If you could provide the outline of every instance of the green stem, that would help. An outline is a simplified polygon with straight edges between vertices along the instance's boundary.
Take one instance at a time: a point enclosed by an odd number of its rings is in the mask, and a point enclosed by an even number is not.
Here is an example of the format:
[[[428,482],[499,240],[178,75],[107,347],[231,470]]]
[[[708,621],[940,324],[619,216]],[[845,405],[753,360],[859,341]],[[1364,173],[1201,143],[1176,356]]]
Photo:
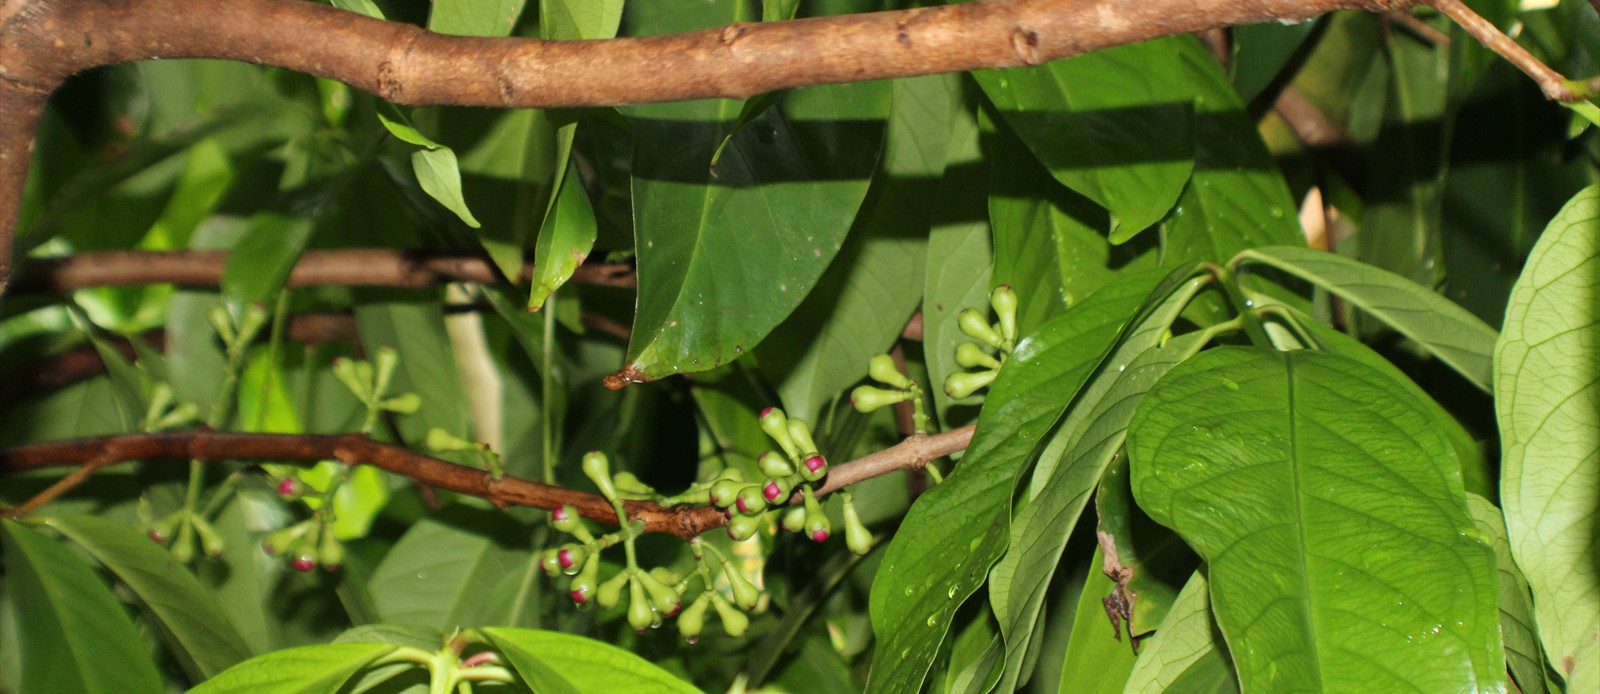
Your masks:
[[[1250,300],[1238,281],[1238,276],[1231,268],[1207,262],[1205,268],[1217,280],[1242,323],[1243,330],[1253,344],[1269,348],[1273,343],[1262,328],[1258,314],[1254,310],[1254,302]]]
[[[541,379],[542,393],[541,397],[542,481],[547,484],[555,484],[555,458],[556,442],[553,427],[553,415],[554,379],[552,373],[557,302],[556,292],[552,292],[546,303],[544,314]]]

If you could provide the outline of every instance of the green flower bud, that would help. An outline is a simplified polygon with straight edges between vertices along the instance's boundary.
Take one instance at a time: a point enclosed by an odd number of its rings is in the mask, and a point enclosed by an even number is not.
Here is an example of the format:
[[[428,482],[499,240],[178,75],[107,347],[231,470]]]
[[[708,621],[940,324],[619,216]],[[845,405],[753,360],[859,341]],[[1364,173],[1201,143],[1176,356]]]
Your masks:
[[[360,378],[357,372],[357,360],[341,357],[333,361],[331,370],[334,376],[362,402],[368,402],[373,396],[370,390],[370,384]]]
[[[587,557],[584,547],[576,544],[569,544],[555,551],[557,562],[563,573],[574,576],[580,569],[580,565],[584,563]]]
[[[960,372],[951,374],[945,381],[945,393],[955,399],[962,399],[991,384],[994,380],[998,372],[991,370],[978,372]]]
[[[734,515],[729,521],[727,528],[728,535],[736,541],[745,541],[752,537],[759,531],[762,520],[761,515]]]
[[[789,496],[792,491],[793,485],[792,478],[782,478],[769,480],[761,489],[762,497],[770,504],[776,504],[780,503]]]
[[[851,495],[846,492],[843,496],[843,512],[847,546],[853,553],[863,556],[870,552],[874,544],[871,533],[860,520]]]
[[[436,452],[452,452],[473,449],[473,443],[455,436],[442,428],[434,427],[428,431],[424,443],[425,447]]]
[[[804,487],[804,506],[806,510],[806,516],[805,531],[812,540],[820,543],[826,541],[829,535],[830,525],[827,518],[810,487]]]
[[[728,480],[720,480],[711,485],[709,497],[713,505],[725,509],[734,505],[741,490],[751,485],[742,481]]]
[[[655,493],[654,489],[641,481],[631,472],[623,471],[615,474],[612,479],[617,489],[632,495],[650,495]]]
[[[757,466],[761,473],[768,478],[782,478],[795,474],[795,469],[792,463],[782,455],[774,451],[765,451],[757,458]]]
[[[415,414],[420,408],[422,401],[419,395],[415,393],[409,392],[379,402],[380,409],[406,415]]]
[[[705,613],[710,604],[709,594],[702,594],[686,608],[678,618],[678,625],[680,632],[691,645],[697,643],[703,630]]]
[[[750,581],[746,579],[738,569],[729,562],[725,561],[722,567],[723,573],[729,582],[734,601],[739,607],[747,611],[754,609],[760,598],[760,592]]]
[[[189,516],[185,516],[178,521],[176,538],[170,548],[173,557],[180,563],[188,563],[194,559],[194,530]]]
[[[784,530],[791,532],[801,532],[804,528],[807,511],[804,505],[790,507],[783,515],[780,524]]]
[[[385,345],[379,347],[373,358],[374,369],[373,392],[375,396],[380,396],[385,393],[399,360],[399,355],[393,346]]]
[[[683,576],[679,573],[663,566],[658,566],[651,569],[649,573],[656,581],[668,586],[676,586],[682,581]],[[674,590],[681,593],[684,588],[680,587]]]
[[[598,553],[594,553],[587,558],[577,576],[575,576],[570,586],[570,593],[575,602],[584,604],[594,597],[600,563]]]
[[[234,329],[232,320],[225,307],[221,305],[213,306],[208,314],[208,318],[212,326],[220,336],[224,344],[231,347],[237,340],[237,334]]]
[[[800,453],[790,435],[787,425],[787,420],[782,410],[774,407],[768,407],[762,411],[759,417],[760,425],[770,438],[776,441],[790,459],[795,459],[799,457]]]
[[[322,534],[316,555],[316,562],[327,571],[336,571],[342,564],[345,552],[343,545],[331,530]]]
[[[622,587],[626,585],[631,574],[626,568],[604,582],[598,587],[596,597],[597,604],[603,609],[610,609],[619,603]]]
[[[630,579],[629,588],[630,603],[627,612],[627,620],[635,632],[642,634],[651,627],[655,619],[655,611],[651,606],[639,581]]]
[[[548,549],[543,552],[540,557],[540,565],[541,569],[545,575],[553,577],[562,574],[562,567],[559,560],[557,549]]]
[[[268,535],[266,540],[263,544],[263,549],[267,554],[274,555],[281,554],[289,550],[308,529],[308,523],[302,522],[276,531]]]
[[[1014,343],[1017,337],[1016,317],[1019,303],[1017,295],[1009,285],[998,285],[991,294],[991,305],[994,309],[998,320],[1001,336],[1009,343]]]
[[[749,618],[731,605],[718,594],[711,593],[713,604],[721,619],[724,631],[731,637],[740,637],[748,630]]]
[[[659,581],[648,572],[640,572],[635,576],[648,595],[651,604],[657,612],[667,617],[671,617],[677,614],[681,608],[680,596],[676,591]]]
[[[958,326],[962,332],[971,337],[987,344],[997,349],[1004,349],[1004,340],[977,310],[968,308],[961,311],[958,316]]]
[[[815,482],[819,481],[826,476],[828,468],[825,458],[819,455],[813,455],[803,460],[799,475],[808,482]]]
[[[909,391],[887,390],[862,384],[851,391],[851,404],[858,412],[869,413],[890,405],[912,399],[915,395]]]
[[[809,427],[805,421],[798,419],[789,419],[787,423],[788,432],[800,452],[801,457],[812,455],[817,452],[817,447],[814,442]]]
[[[597,485],[602,495],[609,500],[617,499],[617,493],[609,472],[609,462],[606,456],[598,451],[591,451],[583,455],[582,462],[582,468],[586,476]]]
[[[201,548],[205,555],[213,559],[221,557],[225,548],[225,543],[220,534],[215,531],[211,525],[196,514],[191,517],[196,532],[200,541]]]
[[[747,515],[759,514],[767,508],[767,502],[760,487],[753,484],[742,489],[736,498],[735,507],[739,513]]]
[[[565,504],[551,512],[550,526],[560,532],[571,534],[580,523],[578,510],[571,504]]]
[[[983,350],[977,343],[964,342],[957,346],[955,359],[958,365],[968,369],[981,368],[993,370],[1001,367],[1001,362]]]
[[[915,384],[898,370],[891,355],[885,354],[881,354],[870,358],[868,376],[876,381],[900,390],[911,390]]]

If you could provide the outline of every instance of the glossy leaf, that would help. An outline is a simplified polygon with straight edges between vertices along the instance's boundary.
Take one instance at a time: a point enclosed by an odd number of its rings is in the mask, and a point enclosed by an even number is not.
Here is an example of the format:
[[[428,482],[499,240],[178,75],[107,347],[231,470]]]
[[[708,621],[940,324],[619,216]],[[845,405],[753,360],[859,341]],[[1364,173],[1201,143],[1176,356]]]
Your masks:
[[[1194,112],[1183,67],[1178,61],[1172,39],[1161,39],[1142,43],[1112,47],[1037,67],[975,71],[971,73],[1009,124],[1058,181],[1111,211],[1111,240],[1121,243],[1159,221],[1173,206],[1195,166]]]
[[[1155,634],[1141,643],[1140,653],[1123,691],[1127,694],[1159,694],[1163,692],[1176,692],[1200,694],[1237,694],[1239,687],[1226,651],[1226,644],[1211,614],[1208,585],[1202,572],[1195,572],[1182,588]]]
[[[1492,551],[1474,536],[1454,450],[1413,395],[1378,371],[1348,358],[1308,351],[1282,352],[1226,347],[1207,351],[1171,371],[1142,401],[1129,429],[1128,444],[1136,499],[1152,518],[1176,530],[1208,562],[1213,608],[1231,647],[1243,689],[1331,691],[1474,688],[1504,690],[1506,665],[1500,648]]]
[[[445,630],[460,627],[516,623],[526,606],[514,604],[512,600],[530,581],[542,580],[528,569],[537,561],[524,546],[526,533],[493,514],[457,506],[414,523],[373,571],[368,587],[383,622],[429,626]]]
[[[1512,293],[1503,334],[1495,352],[1496,405],[1502,444],[1501,497],[1511,549],[1532,590],[1541,641],[1554,669],[1566,679],[1572,693],[1600,686],[1600,545],[1600,532],[1596,523],[1600,502],[1600,433],[1595,414],[1600,411],[1600,364],[1594,353],[1600,341],[1600,187],[1590,187],[1577,194],[1545,229]]]
[[[523,8],[525,0],[432,0],[428,24],[429,30],[440,33],[473,36],[506,36],[510,34]]]
[[[1491,388],[1493,353],[1497,332],[1466,310],[1428,289],[1387,271],[1331,253],[1296,247],[1269,247],[1247,250],[1238,255],[1240,265],[1259,263],[1284,271],[1313,283],[1346,300],[1415,341],[1485,391]]]
[[[1143,274],[1115,282],[1021,340],[990,390],[970,448],[949,478],[918,498],[889,546],[873,584],[871,599],[872,624],[879,638],[868,690],[894,692],[918,689],[958,607],[982,584],[990,567],[1005,549],[1009,503],[1019,477],[1036,455],[1073,396],[1096,369],[1157,282],[1156,277]]]
[[[620,23],[624,0],[551,0],[539,3],[541,37],[549,39],[601,39],[615,37]]]
[[[572,691],[591,692],[608,691],[699,692],[696,688],[638,656],[603,642],[558,632],[493,627],[481,630],[531,687],[538,691]]]
[[[128,524],[96,517],[76,515],[50,518],[48,525],[85,549],[132,591],[162,626],[160,633],[182,660],[191,665],[197,680],[212,676],[250,656],[250,652],[237,630],[222,613],[214,595],[165,549]]]
[[[947,154],[947,166],[932,204],[921,311],[923,315],[923,349],[934,402],[943,426],[952,427],[971,422],[980,398],[976,395],[955,404],[939,385],[952,373],[963,369],[953,359],[958,343],[969,340],[956,326],[956,317],[963,309],[987,306],[990,290],[992,248],[990,227],[985,210],[984,184],[988,174],[981,157],[979,118],[970,108],[958,108],[953,118]],[[954,404],[958,412],[950,412]]]
[[[1169,281],[1152,300],[1162,301],[1119,343],[1099,371],[1092,375],[1043,451],[1022,496],[1026,502],[1011,521],[1009,549],[990,573],[989,599],[999,619],[1008,648],[1007,678],[1019,678],[1022,660],[1069,537],[1089,499],[1122,446],[1129,420],[1142,397],[1166,372],[1204,346],[1210,336],[1198,333],[1178,337],[1157,348],[1170,327],[1203,284],[1192,280],[1180,286],[1181,274],[1176,282]]]
[[[1468,494],[1469,508],[1480,533],[1495,551],[1499,578],[1500,631],[1510,671],[1518,687],[1526,694],[1546,693],[1545,658],[1539,642],[1534,619],[1534,609],[1527,581],[1516,564],[1507,539],[1504,519],[1501,510],[1480,495]]]
[[[528,305],[530,310],[540,310],[549,296],[568,281],[593,248],[597,232],[597,225],[594,213],[580,179],[576,165],[569,160],[572,134],[568,131],[560,134],[564,156],[558,157],[567,161],[566,171],[559,177],[558,191],[552,201],[536,244],[533,286]]]
[[[413,170],[423,191],[459,217],[468,226],[477,228],[481,225],[468,208],[462,191],[459,164],[454,151],[446,146],[435,149],[419,149],[411,154]]]
[[[12,520],[0,521],[0,547],[4,548],[6,588],[15,607],[20,639],[7,647],[20,651],[20,691],[73,693],[77,692],[119,694],[162,691],[162,680],[130,618],[108,588],[84,562],[60,544]]]
[[[788,413],[811,421],[835,394],[864,377],[870,357],[887,351],[922,298],[920,289],[930,213],[926,201],[935,194],[945,163],[946,147],[960,82],[952,76],[935,76],[896,81],[884,155],[874,184],[858,216],[853,232],[817,287],[759,351],[761,368],[773,377]]]
[[[191,694],[220,694],[245,691],[263,694],[322,694],[336,691],[362,668],[395,650],[395,645],[382,643],[344,643],[297,647],[268,653],[244,662],[205,682],[191,690]]]
[[[1242,102],[1251,102],[1277,79],[1317,26],[1317,21],[1306,21],[1287,25],[1271,23],[1240,26],[1234,28],[1231,34],[1232,44],[1232,58],[1228,63],[1229,74]]]

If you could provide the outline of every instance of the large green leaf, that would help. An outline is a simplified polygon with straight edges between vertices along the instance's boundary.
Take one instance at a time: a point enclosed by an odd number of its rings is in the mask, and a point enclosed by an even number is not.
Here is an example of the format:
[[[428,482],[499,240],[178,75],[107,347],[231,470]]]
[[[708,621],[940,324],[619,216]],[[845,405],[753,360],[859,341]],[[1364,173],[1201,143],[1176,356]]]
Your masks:
[[[1526,694],[1546,693],[1545,658],[1537,636],[1532,600],[1526,579],[1516,564],[1507,539],[1504,518],[1501,510],[1486,499],[1475,494],[1468,494],[1469,508],[1480,533],[1491,545],[1495,551],[1499,576],[1500,629],[1510,671],[1520,689]]]
[[[992,387],[971,445],[951,476],[917,499],[888,548],[873,584],[871,606],[872,625],[880,640],[875,651],[869,690],[890,692],[913,691],[920,686],[957,609],[982,583],[990,567],[1005,549],[1010,501],[1019,476],[1030,464],[1077,391],[1096,368],[1158,281],[1155,275],[1136,275],[1113,283],[1021,340]]]
[[[231,249],[221,277],[220,291],[228,301],[244,303],[268,304],[275,299],[310,239],[315,225],[312,218],[273,212],[263,212],[251,217],[246,235]]]
[[[788,92],[778,104],[735,134],[712,172],[710,158],[740,110],[737,100],[707,100],[631,107],[625,110],[634,128],[633,184],[639,291],[627,368],[616,376],[623,381],[656,379],[677,372],[703,371],[732,361],[753,347],[799,305],[837,253],[863,199],[880,149],[890,90],[886,83],[874,82],[808,88]],[[705,27],[750,18],[744,2],[629,3],[630,26],[646,34]]]
[[[920,290],[929,219],[927,201],[935,192],[945,167],[946,148],[960,83],[954,76],[930,76],[896,81],[884,155],[874,185],[862,207],[853,232],[815,290],[774,333],[760,352],[762,369],[773,376],[788,413],[811,421],[835,393],[865,376],[869,358],[888,349],[923,296]]]
[[[623,0],[547,0],[539,3],[541,37],[548,39],[601,39],[614,37],[618,29],[624,4]]]
[[[1203,572],[1196,571],[1174,600],[1165,618],[1153,636],[1141,643],[1141,651],[1123,691],[1127,694],[1159,694],[1163,692],[1181,692],[1185,694],[1237,694],[1239,687],[1226,651],[1226,644],[1212,617],[1207,584]]]
[[[1116,583],[1098,569],[1104,562],[1103,552],[1097,547],[1091,561],[1092,570],[1079,596],[1058,691],[1091,694],[1113,694],[1122,691],[1136,660],[1134,648],[1119,632],[1122,627],[1108,622],[1102,599],[1116,588]]]
[[[1186,76],[1173,44],[1177,39],[1158,40],[1109,48],[1036,67],[976,71],[971,73],[1003,116],[1038,158],[1060,182],[1111,211],[1111,239],[1123,242],[1159,221],[1172,208],[1194,168],[1194,111]]]
[[[429,30],[440,33],[475,36],[506,36],[510,34],[525,4],[525,0],[432,0],[428,24]]]
[[[1287,272],[1324,288],[1379,319],[1418,343],[1486,392],[1491,386],[1494,343],[1498,336],[1494,329],[1469,312],[1429,289],[1388,271],[1334,254],[1300,247],[1266,247],[1246,250],[1238,255],[1238,264],[1260,263]]]
[[[1207,351],[1172,370],[1145,398],[1130,425],[1128,443],[1136,498],[1153,519],[1178,531],[1208,562],[1213,608],[1232,649],[1243,688],[1276,691],[1504,690],[1506,664],[1500,647],[1492,550],[1475,538],[1454,450],[1425,407],[1401,385],[1362,363],[1332,354],[1225,347]]]
[[[992,247],[983,191],[987,172],[980,147],[980,127],[977,116],[970,108],[958,108],[952,122],[947,154],[947,166],[932,203],[922,302],[923,328],[923,349],[930,383],[941,384],[949,374],[963,369],[953,359],[958,344],[969,339],[957,328],[956,316],[965,308],[980,308],[989,302]],[[933,387],[932,393],[940,421],[949,428],[972,421],[976,408],[967,404],[980,402],[978,395],[965,399],[957,413],[949,412],[953,402],[941,387]]]
[[[416,522],[399,540],[373,572],[368,587],[381,619],[386,622],[421,625],[443,629],[489,625],[514,625],[531,606],[512,602],[528,582],[539,579],[528,571],[533,555],[526,546],[527,534],[515,524],[491,512],[455,506]]]
[[[578,636],[555,632],[525,629],[487,628],[481,630],[493,643],[513,668],[537,691],[624,692],[699,692],[696,688],[638,656],[606,643]]]
[[[213,593],[205,587],[165,549],[151,541],[134,527],[114,521],[90,516],[75,515],[51,518],[47,524],[85,549],[123,582],[150,611],[163,628],[161,632],[172,649],[186,665],[191,665],[197,680],[212,676],[251,655],[240,634],[222,612]]]
[[[291,648],[261,655],[239,664],[191,690],[191,694],[224,694],[247,691],[256,694],[323,694],[336,691],[359,670],[395,650],[396,646],[384,643],[342,643]]]
[[[1600,688],[1600,527],[1600,431],[1595,414],[1600,411],[1600,270],[1600,187],[1590,187],[1577,194],[1545,229],[1512,293],[1503,334],[1495,352],[1496,406],[1503,448],[1501,497],[1511,549],[1532,590],[1541,640],[1554,668],[1568,680],[1568,691],[1577,692]]]
[[[15,608],[20,638],[7,647],[20,651],[20,691],[68,694],[78,692],[105,692],[109,694],[163,691],[163,681],[124,608],[88,565],[58,543],[18,523],[0,520],[0,545],[4,550],[6,588]]]
[[[1141,398],[1170,368],[1191,356],[1211,338],[1206,333],[1193,333],[1176,338],[1157,348],[1169,328],[1203,284],[1191,279],[1183,287],[1174,282],[1163,287],[1172,295],[1155,297],[1163,302],[1129,333],[1085,386],[1040,456],[1032,477],[1021,497],[1027,501],[1012,519],[1008,550],[990,573],[989,599],[1000,621],[1007,647],[1007,679],[1017,678],[1050,583],[1070,536],[1087,502],[1122,445],[1128,422]]]

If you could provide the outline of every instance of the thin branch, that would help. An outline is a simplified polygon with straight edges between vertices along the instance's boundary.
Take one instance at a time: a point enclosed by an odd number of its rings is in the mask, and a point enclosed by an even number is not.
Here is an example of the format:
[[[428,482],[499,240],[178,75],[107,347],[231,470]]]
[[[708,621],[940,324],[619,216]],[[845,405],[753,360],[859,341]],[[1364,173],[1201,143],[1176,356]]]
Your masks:
[[[36,443],[0,450],[0,475],[70,465],[97,467],[136,460],[263,461],[311,464],[324,460],[338,460],[348,465],[367,464],[429,486],[483,498],[501,507],[526,506],[550,510],[571,503],[586,518],[615,525],[615,514],[603,497],[512,477],[495,479],[485,471],[445,461],[357,434],[331,435],[249,434],[196,431],[176,433],[132,434]],[[918,468],[939,457],[964,449],[972,436],[971,426],[934,436],[915,436],[891,448],[831,468],[820,493],[825,493],[897,470]],[[710,506],[686,506],[667,508],[646,501],[625,501],[629,518],[643,522],[647,532],[672,534],[686,539],[727,524],[722,512]],[[9,517],[19,515],[37,505],[36,499],[6,512]],[[79,479],[52,493],[52,498],[88,476],[80,470],[71,475]]]
[[[228,257],[227,251],[108,251],[81,253],[63,257],[26,261],[11,290],[15,293],[63,293],[90,287],[169,283],[186,286],[218,286]],[[500,277],[487,259],[473,255],[391,249],[307,250],[298,260],[287,280],[287,287],[336,285],[355,286],[425,287],[451,282],[495,282]],[[573,282],[618,287],[635,287],[636,279],[632,265],[621,263],[585,263],[573,275]],[[521,282],[531,279],[534,269],[531,263],[524,268]]]
[[[1384,14],[1388,19],[1430,44],[1447,47],[1451,45],[1451,40],[1450,36],[1429,24],[1425,21],[1407,11],[1395,11]]]
[[[1420,0],[1420,4],[1430,5],[1457,23],[1471,36],[1521,70],[1535,81],[1548,99],[1566,102],[1579,101],[1582,97],[1573,91],[1564,77],[1538,59],[1492,24],[1459,0]]]

